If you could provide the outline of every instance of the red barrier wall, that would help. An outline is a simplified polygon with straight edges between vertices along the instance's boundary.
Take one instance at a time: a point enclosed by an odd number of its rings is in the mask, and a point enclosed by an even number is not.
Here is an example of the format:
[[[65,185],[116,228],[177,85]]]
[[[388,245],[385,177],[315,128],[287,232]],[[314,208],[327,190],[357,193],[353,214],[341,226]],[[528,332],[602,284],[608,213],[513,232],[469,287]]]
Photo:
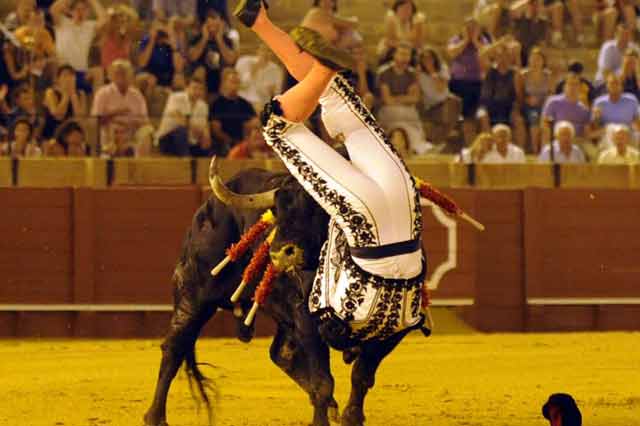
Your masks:
[[[636,265],[640,254],[640,193],[631,191],[531,190],[504,191],[447,190],[465,210],[485,224],[488,230],[480,234],[464,223],[457,223],[455,245],[458,265],[443,276],[433,293],[434,299],[455,306],[461,301],[475,301],[473,305],[460,308],[466,319],[479,329],[488,331],[640,329],[640,305],[624,301],[640,300],[640,268]],[[172,295],[170,279],[184,235],[193,214],[208,192],[195,186],[172,188],[57,189],[0,189],[0,230],[4,238],[0,239],[0,305],[37,304],[170,304]],[[164,312],[36,312],[0,310],[0,336],[52,336],[145,337],[163,335],[170,315]],[[451,229],[443,226],[426,207],[424,239],[428,254],[430,275],[450,256],[448,238]],[[205,335],[234,335],[235,320],[228,314],[208,324]],[[258,325],[260,335],[274,331],[271,322],[263,318]]]

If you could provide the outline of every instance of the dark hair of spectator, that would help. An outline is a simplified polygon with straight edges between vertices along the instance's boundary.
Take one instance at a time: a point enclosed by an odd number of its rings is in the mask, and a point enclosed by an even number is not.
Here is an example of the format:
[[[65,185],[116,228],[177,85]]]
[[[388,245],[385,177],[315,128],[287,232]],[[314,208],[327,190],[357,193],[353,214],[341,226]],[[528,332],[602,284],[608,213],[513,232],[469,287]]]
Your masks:
[[[427,71],[423,64],[425,59],[427,55],[431,56],[434,66],[435,70],[439,72],[441,71],[442,63],[441,59],[438,54],[436,50],[432,48],[426,48],[421,51],[420,57],[419,64],[423,71]]]
[[[13,94],[14,105],[20,97],[21,96],[26,93],[31,93],[32,91],[31,87],[27,84],[22,84],[16,88]]]
[[[56,132],[54,137],[57,143],[61,145],[64,149],[66,155],[68,152],[68,145],[66,141],[69,135],[73,133],[78,132],[84,136],[85,132],[81,125],[77,121],[69,120],[59,126]]]
[[[332,0],[333,4],[333,12],[336,13],[337,13],[338,9],[338,0]],[[313,5],[313,7],[319,7],[320,3],[323,0],[314,0]]]
[[[25,117],[18,117],[13,123],[10,130],[10,138],[11,140],[15,140],[15,131],[17,127],[21,124],[27,125],[29,128],[29,141],[33,136],[33,126],[29,119]]]
[[[64,64],[60,66],[57,71],[57,77],[59,77],[61,76],[63,72],[68,71],[74,74],[75,74],[75,70],[71,65],[67,64]]]
[[[571,60],[568,67],[568,72],[573,73],[579,75],[583,73],[584,67],[582,63],[576,60]]]
[[[395,14],[399,8],[403,5],[407,3],[410,3],[412,7],[412,18],[417,12],[417,7],[414,1],[412,0],[396,0],[392,6],[392,10],[393,10]]]
[[[562,426],[582,426],[582,418],[581,413],[575,401],[571,395],[562,393],[557,393],[551,395],[546,403],[542,406],[542,413],[546,420],[550,420],[550,406],[554,406],[560,410],[562,414]]]
[[[215,8],[211,7],[209,7],[206,11],[206,19],[211,18],[223,18],[222,13],[221,15],[220,11]]]

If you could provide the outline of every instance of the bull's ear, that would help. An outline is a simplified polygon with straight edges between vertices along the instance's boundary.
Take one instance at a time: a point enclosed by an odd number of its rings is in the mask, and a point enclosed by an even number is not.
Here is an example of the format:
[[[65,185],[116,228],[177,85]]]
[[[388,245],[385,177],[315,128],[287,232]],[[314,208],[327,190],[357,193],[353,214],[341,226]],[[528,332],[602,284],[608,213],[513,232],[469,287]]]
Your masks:
[[[347,150],[345,145],[343,144],[339,144],[335,146],[335,149],[339,154],[345,158],[345,159],[350,160],[350,158]]]

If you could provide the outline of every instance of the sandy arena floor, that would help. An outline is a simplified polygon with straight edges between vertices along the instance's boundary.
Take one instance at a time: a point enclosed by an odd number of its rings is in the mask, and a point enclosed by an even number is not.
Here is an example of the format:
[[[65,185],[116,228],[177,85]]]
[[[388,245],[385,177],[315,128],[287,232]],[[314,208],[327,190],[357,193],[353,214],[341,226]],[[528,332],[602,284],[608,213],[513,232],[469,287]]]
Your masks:
[[[575,395],[583,412],[585,426],[640,426],[640,333],[609,333],[605,334],[451,335],[424,339],[420,334],[411,336],[383,363],[374,389],[366,402],[367,426],[454,425],[491,425],[530,426],[546,424],[540,415],[540,406],[551,392],[564,391]],[[151,398],[160,356],[158,341],[0,341],[0,426],[84,426],[105,425],[126,426],[139,425]],[[205,372],[216,379],[221,395],[217,411],[217,425],[307,425],[311,415],[308,398],[268,360],[269,340],[259,339],[248,346],[232,340],[204,340],[199,343],[199,360],[216,364],[216,369],[205,368]],[[207,425],[204,413],[197,415],[184,375],[181,371],[170,396],[168,420],[172,426]],[[348,396],[349,372],[339,358],[335,356],[336,398],[343,405]]]

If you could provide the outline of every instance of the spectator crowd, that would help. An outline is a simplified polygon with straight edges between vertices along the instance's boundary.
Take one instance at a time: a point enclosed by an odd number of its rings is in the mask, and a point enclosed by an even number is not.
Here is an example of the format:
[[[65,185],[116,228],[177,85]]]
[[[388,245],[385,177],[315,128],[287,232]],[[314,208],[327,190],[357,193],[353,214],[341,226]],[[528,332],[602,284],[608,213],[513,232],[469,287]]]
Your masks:
[[[639,162],[638,145],[640,130],[637,29],[637,7],[630,1],[596,0],[592,25],[586,25],[582,0],[478,0],[459,30],[444,46],[434,46],[429,39],[431,21],[428,10],[421,10],[414,0],[378,0],[386,9],[379,40],[363,40],[358,17],[341,16],[337,0],[309,0],[309,10],[300,22],[319,28],[325,38],[353,54],[356,66],[346,74],[369,108],[373,110],[399,152],[408,157],[444,153],[455,154],[464,163],[522,163],[533,157],[539,162],[629,164]],[[15,0],[15,7],[0,23],[0,155],[18,157],[100,156],[104,158],[149,156],[259,158],[272,156],[261,135],[259,117],[263,105],[293,82],[265,46],[241,50],[240,34],[233,26],[226,0],[59,0],[53,1]],[[585,46],[594,37],[600,46],[595,76],[585,74],[585,64],[570,59],[562,71],[549,65],[550,50],[571,46]],[[340,142],[330,138],[316,114],[309,125],[330,144]]]

